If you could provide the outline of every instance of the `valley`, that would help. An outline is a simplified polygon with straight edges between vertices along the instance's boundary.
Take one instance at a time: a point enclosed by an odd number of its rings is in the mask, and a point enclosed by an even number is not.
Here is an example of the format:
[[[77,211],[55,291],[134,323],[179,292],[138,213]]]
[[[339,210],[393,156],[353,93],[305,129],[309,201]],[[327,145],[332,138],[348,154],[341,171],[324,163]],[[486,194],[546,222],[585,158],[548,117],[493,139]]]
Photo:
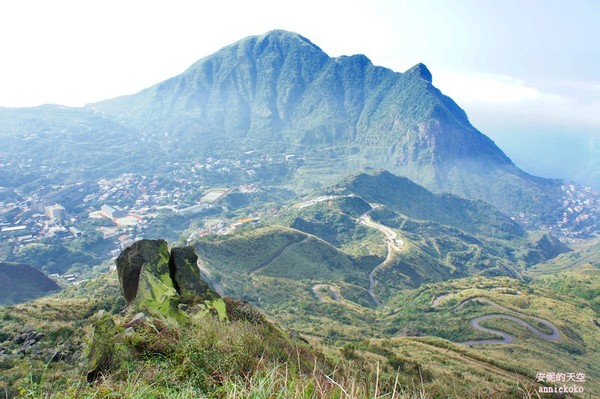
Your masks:
[[[533,176],[518,168],[489,138],[472,126],[464,110],[433,85],[433,75],[422,63],[401,73],[375,65],[364,55],[331,57],[308,39],[292,32],[275,31],[241,40],[199,60],[179,75],[134,94],[74,108],[50,105],[28,108],[0,108],[0,272],[0,284],[7,306],[0,308],[0,397],[52,397],[76,397],[126,396],[123,386],[152,388],[157,377],[166,397],[234,397],[289,397],[293,385],[309,397],[354,397],[347,392],[357,386],[357,397],[427,398],[538,397],[539,387],[550,388],[556,380],[540,380],[540,375],[580,375],[586,394],[600,391],[600,193],[574,182]],[[109,337],[127,361],[105,369],[103,379],[85,386],[79,384],[100,319],[111,325],[117,329]],[[152,262],[135,264],[134,288],[124,288],[123,259],[136,263],[141,257]],[[189,291],[177,273],[176,261],[202,295]],[[254,395],[247,390],[262,383],[283,394]],[[183,260],[172,254],[175,247],[187,254]],[[143,244],[160,250],[129,250]]]

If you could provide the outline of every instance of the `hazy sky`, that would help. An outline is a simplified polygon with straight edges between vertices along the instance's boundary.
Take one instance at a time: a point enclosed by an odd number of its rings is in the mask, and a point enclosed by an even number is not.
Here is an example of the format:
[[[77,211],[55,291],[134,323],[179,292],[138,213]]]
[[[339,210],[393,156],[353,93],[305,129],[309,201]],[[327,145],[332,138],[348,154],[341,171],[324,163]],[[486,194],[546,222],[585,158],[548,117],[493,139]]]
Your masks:
[[[493,136],[502,131],[524,132],[547,127],[600,134],[600,0],[381,0],[225,1],[175,0],[163,1],[143,0],[20,0],[0,2],[0,106],[29,106],[52,103],[76,106],[138,91],[181,72],[197,60],[241,38],[277,29],[294,31],[308,38],[332,56],[363,53],[376,64],[401,72],[421,61],[433,72],[434,84],[466,110],[475,126]]]

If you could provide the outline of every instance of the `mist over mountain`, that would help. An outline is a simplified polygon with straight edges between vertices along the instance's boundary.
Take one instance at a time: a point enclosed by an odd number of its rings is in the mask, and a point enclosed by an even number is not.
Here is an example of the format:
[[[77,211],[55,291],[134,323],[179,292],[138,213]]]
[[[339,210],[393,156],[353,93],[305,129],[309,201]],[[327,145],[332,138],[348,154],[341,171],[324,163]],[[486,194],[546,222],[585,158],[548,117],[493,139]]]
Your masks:
[[[596,190],[600,190],[600,138],[595,132],[564,128],[550,128],[528,129],[526,132],[514,127],[505,129],[496,139],[501,146],[519,166],[539,176],[559,176],[591,187]]]
[[[546,211],[558,182],[535,178],[522,171],[488,138],[472,126],[463,110],[453,101],[433,86],[431,73],[421,63],[403,73],[396,73],[386,68],[375,66],[363,55],[346,56],[331,58],[307,39],[297,34],[283,31],[273,31],[264,35],[246,38],[200,60],[182,74],[136,94],[90,105],[94,109],[147,133],[169,133],[172,145],[188,147],[201,154],[210,154],[220,149],[265,149],[273,153],[290,153],[316,160],[328,159],[343,166],[330,171],[337,175],[363,167],[385,168],[397,174],[405,175],[430,189],[483,199],[507,211],[530,209]]]
[[[277,30],[240,40],[198,61],[183,73],[140,92],[78,108],[51,106],[21,109],[0,109],[0,134],[8,150],[31,158],[32,167],[50,168],[71,177],[95,178],[133,172],[151,175],[169,171],[173,163],[198,163],[210,158],[235,160],[248,153],[258,152],[270,158],[294,160],[293,164],[279,164],[268,178],[301,190],[323,187],[350,173],[371,168],[382,169],[407,177],[434,192],[446,192],[465,197],[483,200],[510,214],[527,213],[532,220],[560,220],[563,210],[557,210],[562,201],[561,181],[533,176],[518,168],[493,141],[473,127],[464,111],[451,99],[435,88],[432,75],[425,65],[420,63],[402,74],[374,64],[364,55],[330,57],[309,40],[295,33]]]

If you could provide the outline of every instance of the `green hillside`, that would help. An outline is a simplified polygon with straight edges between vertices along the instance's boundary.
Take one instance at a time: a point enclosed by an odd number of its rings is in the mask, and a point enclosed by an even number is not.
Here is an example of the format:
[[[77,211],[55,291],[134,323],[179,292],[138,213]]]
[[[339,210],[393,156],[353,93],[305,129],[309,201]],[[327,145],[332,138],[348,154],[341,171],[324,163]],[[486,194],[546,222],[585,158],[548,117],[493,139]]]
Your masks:
[[[61,398],[72,397],[78,392],[83,397],[146,397],[150,393],[166,398],[185,397],[288,397],[337,398],[345,392],[354,392],[357,397],[426,398],[513,398],[527,391],[534,398],[543,383],[535,382],[536,372],[586,372],[585,392],[596,393],[598,375],[598,309],[593,299],[598,287],[597,242],[575,248],[584,255],[577,260],[572,251],[530,271],[537,274],[531,283],[507,277],[475,277],[423,283],[417,288],[384,288],[392,278],[384,267],[377,276],[379,298],[386,298],[383,307],[372,304],[366,284],[370,268],[320,239],[289,228],[272,226],[197,241],[195,245],[201,258],[201,269],[217,290],[253,302],[281,327],[272,328],[258,312],[242,302],[226,299],[230,321],[220,321],[216,313],[184,327],[173,321],[151,319],[152,329],[131,323],[134,332],[124,333],[140,302],[134,301],[125,312],[115,272],[107,273],[56,295],[26,304],[0,309],[0,385],[9,396]],[[86,360],[102,308],[121,326],[116,333],[133,352],[123,352],[103,378],[91,384],[79,385],[86,372]],[[497,339],[496,334],[475,329],[469,321],[489,316],[481,325],[510,335],[515,341],[509,344],[477,345],[476,341]],[[422,262],[410,253],[424,254],[407,241],[407,262]],[[536,333],[497,314],[513,317],[537,329]],[[257,245],[263,246],[270,259],[262,260],[255,254]],[[557,340],[548,339],[550,328],[556,328]],[[411,222],[424,229],[436,226],[422,222]],[[391,264],[389,269],[403,271],[399,266]],[[293,337],[301,336],[310,346]]]
[[[432,74],[422,63],[402,73],[375,65],[364,55],[330,57],[311,41],[295,33],[278,30],[240,40],[198,61],[181,74],[134,94],[76,108],[50,106],[22,109],[0,109],[0,133],[7,151],[31,160],[32,166],[48,168],[55,173],[76,176],[97,177],[100,170],[108,176],[137,171],[151,175],[168,172],[169,163],[199,163],[209,158],[240,159],[246,152],[259,150],[273,158],[297,157],[293,168],[278,168],[279,182],[303,189],[331,184],[341,176],[370,168],[381,168],[406,176],[436,192],[448,192],[465,197],[482,199],[507,212],[524,212],[534,220],[560,217],[555,200],[561,198],[560,181],[534,177],[522,171],[486,136],[473,127],[464,111],[451,99],[434,87]]]
[[[576,184],[532,176],[519,169],[491,140],[472,126],[463,110],[434,86],[433,76],[423,63],[401,73],[373,65],[365,55],[330,57],[306,37],[280,30],[242,39],[196,62],[181,74],[134,94],[76,108],[49,105],[31,108],[0,108],[0,188],[1,260],[31,265],[0,263],[0,398],[390,398],[394,399],[497,398],[587,399],[600,391],[600,242],[597,236],[600,195]],[[560,381],[536,381],[536,376],[562,374],[585,389],[585,395],[547,395],[538,393]],[[40,272],[81,273],[81,279],[61,291]],[[64,214],[50,218],[43,207],[56,203],[65,206]],[[105,205],[131,216],[118,219]],[[585,373],[585,381],[573,381],[576,373]],[[126,246],[114,265],[110,259]],[[172,248],[174,242],[191,246]]]
[[[434,194],[404,177],[400,177],[386,171],[371,174],[361,173],[348,178],[337,184],[336,187],[357,195],[369,202],[382,204],[395,211],[414,219],[431,221],[441,224],[455,227],[470,233],[490,236],[507,239],[515,238],[524,235],[521,226],[502,213],[488,204],[481,201],[474,201],[446,194]]]
[[[28,301],[53,292],[60,290],[60,287],[43,273],[38,270],[23,264],[18,264],[0,263],[0,306],[5,306]]]

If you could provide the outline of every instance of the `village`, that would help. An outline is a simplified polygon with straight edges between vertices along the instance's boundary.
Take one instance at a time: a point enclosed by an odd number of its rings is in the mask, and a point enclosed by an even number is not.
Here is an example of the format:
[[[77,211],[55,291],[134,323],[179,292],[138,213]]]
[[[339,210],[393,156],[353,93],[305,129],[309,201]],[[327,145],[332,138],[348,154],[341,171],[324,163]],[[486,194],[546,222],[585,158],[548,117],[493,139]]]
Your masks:
[[[103,240],[112,242],[110,250],[105,256],[115,257],[124,248],[134,241],[145,237],[145,233],[152,230],[154,219],[162,215],[173,215],[188,219],[198,219],[196,228],[188,235],[188,242],[196,237],[214,234],[227,234],[244,225],[260,223],[261,212],[231,219],[220,215],[229,209],[221,203],[231,193],[249,195],[261,192],[261,188],[253,182],[258,172],[273,163],[272,158],[249,152],[246,160],[234,161],[226,159],[207,158],[206,162],[189,165],[172,164],[173,171],[169,175],[149,176],[133,173],[126,173],[113,178],[101,178],[94,182],[81,182],[56,186],[42,184],[26,194],[14,189],[15,195],[0,197],[0,238],[4,251],[9,250],[16,255],[24,248],[48,241],[63,243],[76,240],[86,240],[87,236],[99,234]],[[238,176],[227,180],[248,181],[232,186],[208,186],[221,174]],[[79,276],[75,273],[55,276],[70,283],[77,283]],[[31,160],[18,160],[2,164],[4,166],[21,168]]]
[[[562,219],[555,225],[549,227],[560,235],[574,238],[589,235],[595,235],[593,227],[594,218],[597,218],[600,213],[600,194],[589,187],[581,187],[574,184],[566,184],[561,186],[561,190],[564,192],[563,203],[563,212]]]
[[[211,156],[202,162],[169,164],[170,173],[152,176],[135,173],[124,173],[115,177],[57,185],[48,184],[30,185],[30,191],[0,187],[0,240],[3,250],[18,254],[24,249],[46,242],[59,243],[85,241],[90,237],[100,237],[106,244],[97,256],[106,258],[113,257],[134,241],[156,233],[156,220],[169,215],[195,221],[193,229],[185,232],[184,238],[188,243],[201,236],[228,234],[242,226],[260,224],[264,211],[273,214],[276,210],[249,212],[243,215],[227,216],[228,209],[224,200],[231,194],[252,195],[264,190],[259,183],[265,180],[265,174],[284,168],[292,169],[298,159],[289,153],[277,160],[256,151],[246,151],[240,160],[220,159]],[[545,228],[561,236],[575,238],[594,233],[585,229],[600,212],[600,194],[589,187],[566,184],[562,186],[563,219]],[[7,175],[20,173],[24,168],[30,168],[33,161],[3,155],[1,165]],[[337,196],[322,196],[298,203],[294,207],[301,208],[332,199]],[[67,272],[66,282],[75,283],[78,277]],[[527,215],[513,217],[526,223]],[[44,167],[44,173],[51,173],[52,168]]]

